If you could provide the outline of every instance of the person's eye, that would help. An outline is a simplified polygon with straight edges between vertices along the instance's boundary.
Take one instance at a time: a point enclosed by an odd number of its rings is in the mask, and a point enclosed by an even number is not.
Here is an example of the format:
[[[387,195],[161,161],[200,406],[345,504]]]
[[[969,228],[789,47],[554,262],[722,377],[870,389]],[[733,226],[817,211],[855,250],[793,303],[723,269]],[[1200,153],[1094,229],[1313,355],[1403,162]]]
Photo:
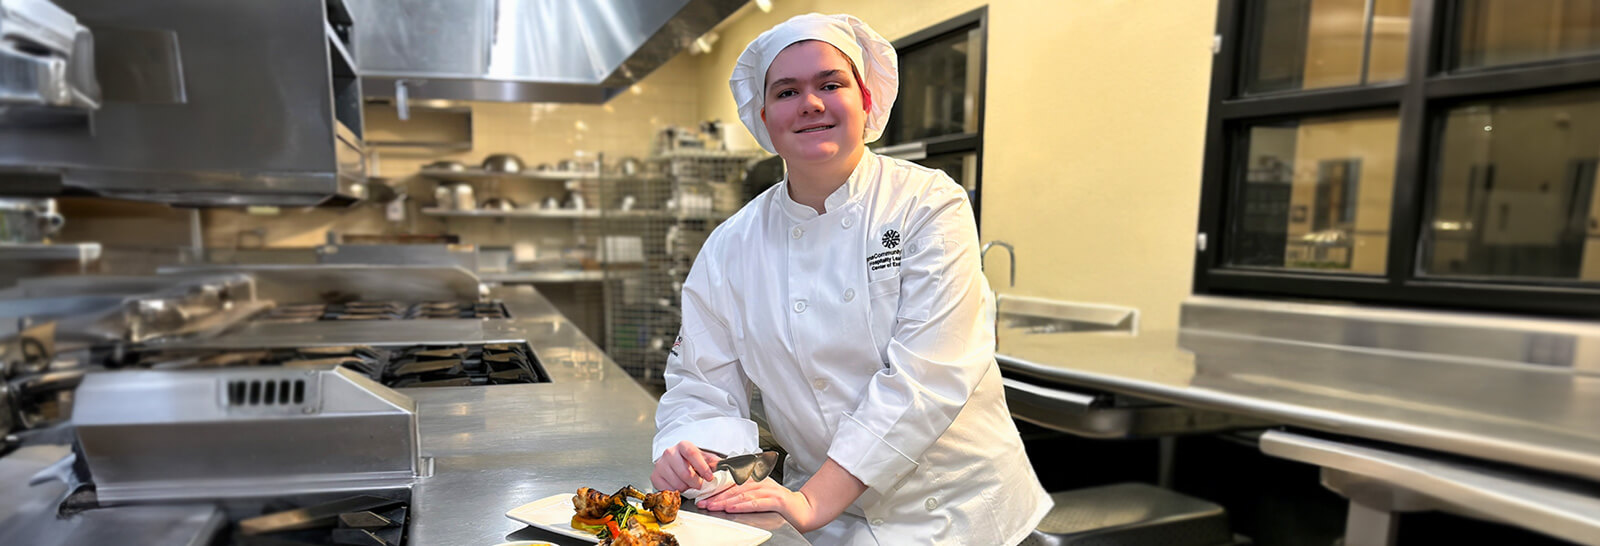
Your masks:
[[[784,98],[795,95],[795,91],[791,89],[786,89],[778,92],[775,96],[778,98]]]
[[[824,90],[831,91],[839,89],[843,87],[843,86],[837,83],[827,83],[821,88]]]

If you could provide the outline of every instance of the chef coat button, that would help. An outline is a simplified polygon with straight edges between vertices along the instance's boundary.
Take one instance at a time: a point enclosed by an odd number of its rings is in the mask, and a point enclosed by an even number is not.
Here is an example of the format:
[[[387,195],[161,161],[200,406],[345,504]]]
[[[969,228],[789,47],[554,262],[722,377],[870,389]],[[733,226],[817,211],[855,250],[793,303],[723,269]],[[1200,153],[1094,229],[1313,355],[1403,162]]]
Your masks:
[[[870,524],[875,527],[883,525],[884,521],[880,518],[876,518],[871,520]]]
[[[937,508],[939,504],[938,499],[931,497],[926,499],[924,504],[926,509],[931,511]]]
[[[804,228],[796,226],[792,231],[792,237],[795,239],[799,239],[803,236],[804,232]]]
[[[813,384],[814,388],[819,391],[827,389],[827,380],[818,378],[820,379],[814,379]]]
[[[847,216],[842,219],[842,226],[847,229],[853,226],[853,217]]]
[[[847,289],[843,295],[843,299],[846,303],[852,301],[855,295],[853,288],[851,289]]]
[[[794,302],[793,308],[796,313],[803,313],[807,309],[807,305],[805,300],[798,300]]]

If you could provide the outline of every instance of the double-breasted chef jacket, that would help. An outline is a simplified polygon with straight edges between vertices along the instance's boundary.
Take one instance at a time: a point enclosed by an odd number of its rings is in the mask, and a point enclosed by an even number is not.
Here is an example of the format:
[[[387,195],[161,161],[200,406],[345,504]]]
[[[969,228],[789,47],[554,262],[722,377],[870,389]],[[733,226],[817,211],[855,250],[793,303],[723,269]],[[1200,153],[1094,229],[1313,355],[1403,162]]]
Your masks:
[[[867,152],[844,185],[826,199],[825,214],[791,200],[786,180],[760,195],[713,232],[700,252],[683,287],[683,328],[669,355],[665,375],[667,390],[659,402],[653,456],[683,440],[728,456],[759,451],[757,426],[750,418],[751,386],[758,388],[773,437],[788,451],[784,485],[796,490],[830,458],[869,487],[840,518],[807,537],[820,544],[1017,544],[1052,506],[1033,471],[1007,407],[995,358],[993,298],[982,272],[974,216],[964,189],[940,171]]]

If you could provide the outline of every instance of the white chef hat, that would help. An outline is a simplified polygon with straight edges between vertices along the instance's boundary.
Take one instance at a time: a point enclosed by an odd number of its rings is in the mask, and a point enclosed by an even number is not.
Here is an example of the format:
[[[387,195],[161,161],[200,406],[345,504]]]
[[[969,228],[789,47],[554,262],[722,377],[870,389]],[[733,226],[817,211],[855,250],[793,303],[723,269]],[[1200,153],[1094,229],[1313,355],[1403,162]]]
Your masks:
[[[864,142],[873,142],[882,135],[898,91],[898,56],[892,45],[858,18],[848,15],[826,15],[814,13],[794,17],[764,32],[751,42],[739,57],[729,82],[742,121],[763,148],[777,154],[761,116],[764,106],[767,71],[778,54],[789,45],[806,40],[819,40],[834,46],[851,60],[871,97],[871,107],[866,116]]]

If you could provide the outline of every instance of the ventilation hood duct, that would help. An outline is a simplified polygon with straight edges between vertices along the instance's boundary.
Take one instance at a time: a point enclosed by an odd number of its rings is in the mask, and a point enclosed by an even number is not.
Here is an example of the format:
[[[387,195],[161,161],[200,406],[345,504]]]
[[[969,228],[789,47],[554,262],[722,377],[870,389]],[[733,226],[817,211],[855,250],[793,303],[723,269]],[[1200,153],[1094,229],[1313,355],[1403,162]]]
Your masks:
[[[357,24],[353,35],[363,87],[367,96],[512,102],[602,103],[650,73],[748,2],[737,0],[345,0]]]

